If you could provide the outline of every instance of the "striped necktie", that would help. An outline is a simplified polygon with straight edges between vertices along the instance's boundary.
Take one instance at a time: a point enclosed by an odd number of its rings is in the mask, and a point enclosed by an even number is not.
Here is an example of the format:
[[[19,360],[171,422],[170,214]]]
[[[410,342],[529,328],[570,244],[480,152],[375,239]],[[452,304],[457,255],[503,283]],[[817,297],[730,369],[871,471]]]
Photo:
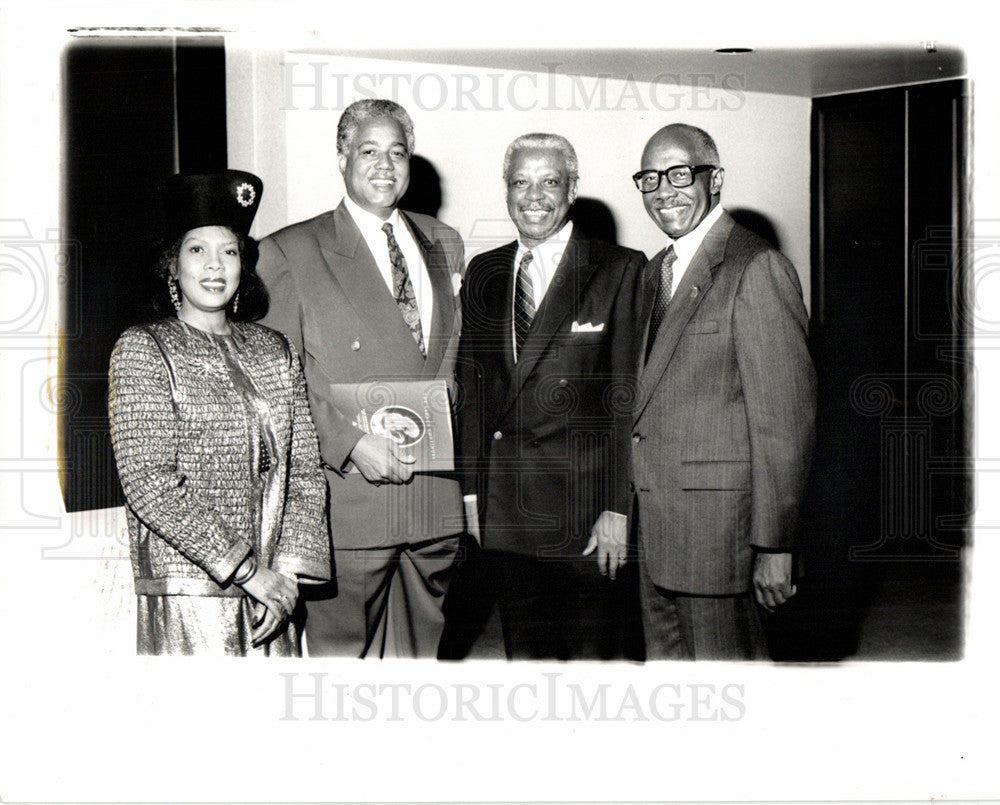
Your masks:
[[[515,354],[515,363],[519,356],[524,342],[536,311],[533,284],[528,268],[533,260],[533,252],[529,251],[524,254],[518,268],[515,287],[514,306]]]

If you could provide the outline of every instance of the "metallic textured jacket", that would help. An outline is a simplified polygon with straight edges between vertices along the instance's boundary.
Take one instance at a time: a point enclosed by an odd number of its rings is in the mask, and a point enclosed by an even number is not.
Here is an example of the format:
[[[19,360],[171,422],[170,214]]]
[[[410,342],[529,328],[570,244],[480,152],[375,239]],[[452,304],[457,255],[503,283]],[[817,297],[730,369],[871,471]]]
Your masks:
[[[230,581],[235,569],[252,550],[261,564],[308,581],[327,580],[331,576],[330,545],[326,518],[325,483],[320,467],[316,435],[309,411],[299,359],[281,335],[257,324],[233,322],[231,337],[214,336],[172,318],[148,326],[128,329],[119,339],[111,358],[109,400],[112,442],[126,501],[131,556],[137,595],[243,595]]]

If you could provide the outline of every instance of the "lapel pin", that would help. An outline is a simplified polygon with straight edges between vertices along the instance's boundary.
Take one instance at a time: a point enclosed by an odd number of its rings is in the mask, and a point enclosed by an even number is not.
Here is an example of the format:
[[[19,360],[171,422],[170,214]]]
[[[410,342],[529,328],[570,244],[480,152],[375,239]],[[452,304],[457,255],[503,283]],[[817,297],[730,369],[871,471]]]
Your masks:
[[[359,351],[361,347],[360,341],[359,340],[355,340],[351,342],[350,348],[354,351]]]
[[[697,297],[699,293],[700,290],[698,286],[694,286],[691,291],[691,298],[693,299]]]

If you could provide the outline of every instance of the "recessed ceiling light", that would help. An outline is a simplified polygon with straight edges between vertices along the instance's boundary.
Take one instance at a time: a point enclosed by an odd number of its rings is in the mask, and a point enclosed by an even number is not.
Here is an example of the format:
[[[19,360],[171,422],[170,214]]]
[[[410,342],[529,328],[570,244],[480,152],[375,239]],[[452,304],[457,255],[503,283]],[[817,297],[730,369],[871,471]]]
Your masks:
[[[714,52],[722,54],[739,54],[752,53],[755,49],[748,47],[726,47],[722,48],[717,48]]]

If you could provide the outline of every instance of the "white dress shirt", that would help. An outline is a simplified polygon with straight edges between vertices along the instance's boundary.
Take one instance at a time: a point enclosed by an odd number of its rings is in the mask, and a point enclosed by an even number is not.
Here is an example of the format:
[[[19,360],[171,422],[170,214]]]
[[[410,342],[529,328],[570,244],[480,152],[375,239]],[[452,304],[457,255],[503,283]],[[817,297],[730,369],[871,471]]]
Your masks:
[[[390,223],[397,243],[405,259],[419,313],[424,343],[427,344],[430,333],[433,313],[433,292],[428,271],[421,250],[407,224],[396,208],[385,221],[357,205],[348,195],[343,199],[346,208],[359,229],[375,261],[381,275],[390,293],[393,291],[392,264],[389,255],[386,233],[382,229],[383,223]]]
[[[514,315],[514,297],[516,293],[516,275],[524,255],[531,250],[533,259],[526,269],[532,280],[533,295],[535,310],[539,309],[564,253],[573,230],[573,225],[570,220],[556,233],[542,243],[530,249],[519,240],[514,261],[514,291],[511,295],[510,304],[510,316],[512,322]],[[516,349],[512,339],[512,349]]]
[[[671,291],[671,298],[676,291],[692,259],[709,231],[722,215],[723,209],[720,203],[706,215],[704,219],[690,232],[676,240],[668,239],[668,245],[673,244],[677,258],[673,265],[673,279]]]

